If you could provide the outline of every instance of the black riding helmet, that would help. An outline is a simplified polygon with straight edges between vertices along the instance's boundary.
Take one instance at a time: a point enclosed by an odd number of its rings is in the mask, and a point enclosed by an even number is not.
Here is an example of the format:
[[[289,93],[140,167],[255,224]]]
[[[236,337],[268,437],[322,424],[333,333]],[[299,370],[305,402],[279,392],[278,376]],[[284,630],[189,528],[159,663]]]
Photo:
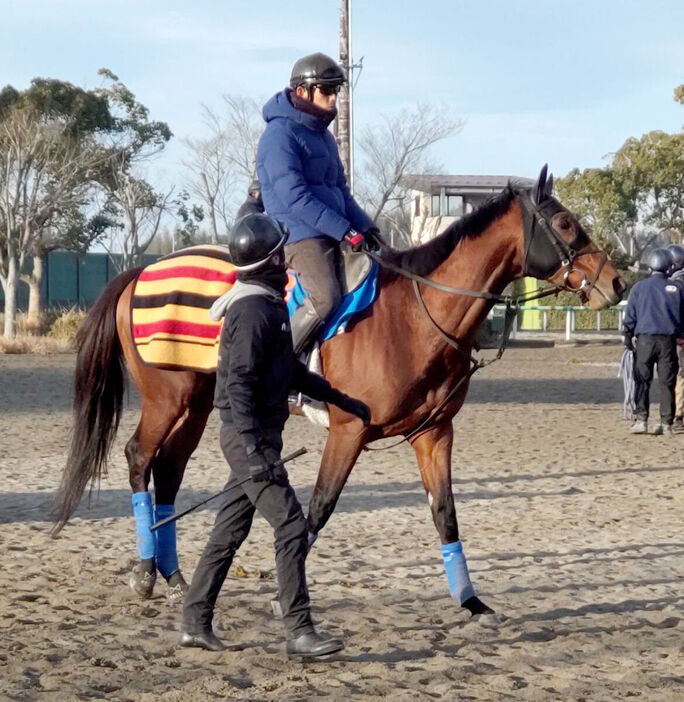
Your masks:
[[[290,81],[290,87],[293,89],[301,85],[308,87],[315,85],[341,85],[347,81],[345,72],[341,66],[332,58],[322,53],[315,53],[300,58],[295,64],[292,70]]]
[[[228,238],[228,247],[231,260],[237,269],[241,271],[255,270],[266,264],[270,258],[282,248],[287,238],[288,234],[284,227],[271,217],[264,214],[251,213],[239,219],[235,224]]]
[[[684,268],[684,246],[673,244],[667,247],[673,261],[672,266],[672,272],[676,272]]]
[[[646,262],[647,266],[651,269],[652,272],[667,273],[673,262],[673,258],[670,252],[664,248],[657,248],[649,253]]]

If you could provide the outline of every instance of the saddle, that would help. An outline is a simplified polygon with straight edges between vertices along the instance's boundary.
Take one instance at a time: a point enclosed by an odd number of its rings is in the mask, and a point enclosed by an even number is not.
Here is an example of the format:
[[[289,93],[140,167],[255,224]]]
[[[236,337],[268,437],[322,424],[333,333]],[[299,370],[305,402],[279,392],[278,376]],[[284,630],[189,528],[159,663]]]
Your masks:
[[[347,243],[343,242],[341,246],[344,267],[342,299],[337,309],[333,310],[324,324],[318,336],[320,342],[326,341],[336,334],[344,331],[349,321],[357,314],[370,306],[377,295],[377,281],[378,265],[361,252],[353,252]],[[290,272],[289,281],[286,290],[286,301],[290,318],[294,316],[295,312],[301,307],[308,295],[295,272]]]

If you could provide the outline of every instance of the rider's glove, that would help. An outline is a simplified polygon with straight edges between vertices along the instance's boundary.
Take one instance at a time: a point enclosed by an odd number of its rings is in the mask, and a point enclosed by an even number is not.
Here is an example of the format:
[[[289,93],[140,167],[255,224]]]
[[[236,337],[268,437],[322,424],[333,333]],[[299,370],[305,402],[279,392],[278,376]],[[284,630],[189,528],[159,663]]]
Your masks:
[[[629,350],[633,350],[633,338],[631,334],[625,334],[623,339],[625,348]]]
[[[344,240],[347,241],[351,246],[353,252],[359,252],[363,248],[365,241],[364,235],[360,233],[353,230],[351,230],[344,236]]]
[[[378,227],[377,226],[373,226],[365,232],[365,241],[367,249],[374,251],[380,251],[384,248],[388,248],[388,244],[382,236]]]
[[[278,451],[264,443],[262,437],[254,433],[250,432],[245,434],[246,451],[248,462],[250,476],[254,482],[277,482],[285,471]]]

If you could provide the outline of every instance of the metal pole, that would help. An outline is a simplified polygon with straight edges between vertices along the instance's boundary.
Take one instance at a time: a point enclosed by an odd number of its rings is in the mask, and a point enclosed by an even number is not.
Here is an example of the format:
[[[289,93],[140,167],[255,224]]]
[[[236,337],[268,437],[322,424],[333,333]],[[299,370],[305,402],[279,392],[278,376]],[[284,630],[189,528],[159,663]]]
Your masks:
[[[354,116],[353,93],[353,75],[354,65],[352,53],[352,0],[346,0],[348,4],[348,11],[347,16],[348,20],[347,43],[347,51],[349,70],[349,114],[348,118],[349,124],[348,130],[349,138],[349,189],[352,196],[354,192]]]
[[[571,316],[572,312],[570,308],[566,308],[566,323],[565,340],[568,341],[571,339]]]

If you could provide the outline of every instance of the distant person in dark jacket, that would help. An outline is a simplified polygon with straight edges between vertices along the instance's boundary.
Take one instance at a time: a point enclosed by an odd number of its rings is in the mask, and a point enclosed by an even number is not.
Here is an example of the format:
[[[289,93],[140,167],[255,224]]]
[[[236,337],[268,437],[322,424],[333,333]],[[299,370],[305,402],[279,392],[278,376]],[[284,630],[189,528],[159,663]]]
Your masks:
[[[635,381],[635,407],[636,421],[630,429],[631,434],[648,434],[649,394],[654,367],[657,363],[660,392],[660,420],[651,433],[671,435],[675,411],[675,398],[674,394],[678,365],[676,350],[676,339],[682,335],[682,315],[684,311],[684,294],[681,287],[667,278],[672,262],[672,257],[667,249],[657,249],[649,254],[647,262],[652,276],[636,283],[630,292],[623,325],[625,336],[625,346],[635,351],[634,377]]]
[[[309,295],[292,320],[295,353],[299,354],[313,338],[327,317],[339,304],[342,294],[342,263],[339,244],[346,237],[356,250],[365,245],[376,245],[378,228],[350,194],[335,140],[328,128],[336,116],[337,96],[346,79],[343,69],[331,57],[317,53],[300,58],[293,67],[289,87],[278,93],[266,103],[262,112],[267,125],[258,145],[257,158],[257,171],[266,212],[286,226],[290,234],[285,250],[287,264],[298,273],[303,286]]]
[[[237,211],[236,221],[241,218],[249,214],[258,214],[264,212],[264,207],[261,195],[261,188],[258,180],[255,176],[250,183],[248,189],[248,196]]]
[[[674,432],[684,432],[684,339],[678,338],[677,343],[678,371],[675,389],[675,419],[673,425]],[[684,246],[675,244],[669,246],[668,249],[673,261],[670,274],[670,279],[684,290]]]
[[[311,658],[332,653],[344,647],[341,641],[316,631],[312,624],[305,570],[308,541],[306,521],[281,459],[283,427],[288,417],[288,391],[293,387],[315,399],[334,404],[368,424],[371,419],[367,405],[332,388],[324,378],[310,373],[294,356],[287,309],[283,299],[287,277],[282,249],[287,235],[276,221],[263,214],[251,214],[239,220],[230,234],[228,244],[231,259],[239,271],[237,282],[230,291],[216,301],[211,311],[212,317],[218,319],[225,315],[221,336],[214,403],[221,413],[220,444],[232,470],[226,488],[232,488],[219,507],[214,526],[196,569],[189,589],[185,597],[179,646],[221,650],[225,647],[213,633],[212,622],[215,603],[235,553],[249,533],[254,515],[257,509],[274,529],[279,598],[287,637],[287,654],[296,658]]]

